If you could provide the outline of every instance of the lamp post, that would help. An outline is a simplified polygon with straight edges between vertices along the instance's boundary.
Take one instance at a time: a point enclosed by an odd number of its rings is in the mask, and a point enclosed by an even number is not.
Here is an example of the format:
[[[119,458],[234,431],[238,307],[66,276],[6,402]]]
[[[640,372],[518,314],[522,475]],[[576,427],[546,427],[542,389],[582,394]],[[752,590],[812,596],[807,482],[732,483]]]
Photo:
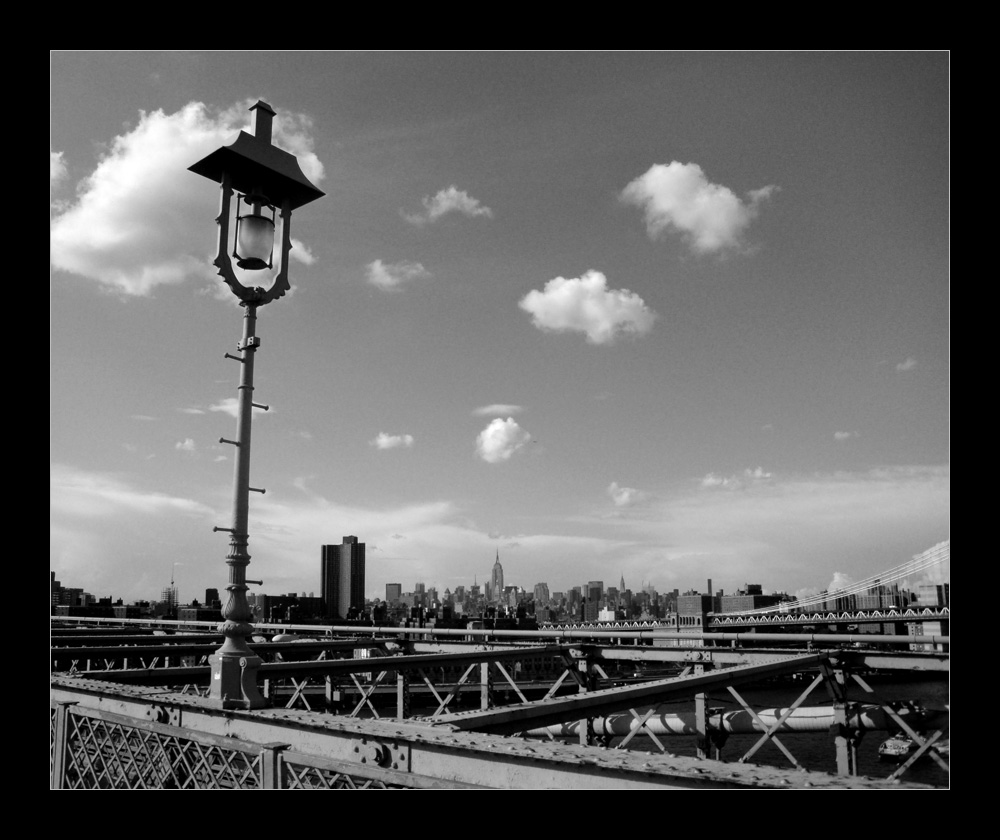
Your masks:
[[[253,135],[241,131],[236,141],[215,151],[188,169],[221,185],[220,210],[218,218],[218,252],[213,263],[244,309],[242,340],[236,345],[241,355],[224,354],[241,364],[238,392],[236,440],[219,439],[235,448],[232,526],[213,529],[230,533],[228,597],[222,609],[224,643],[209,659],[211,667],[210,697],[224,708],[255,709],[268,704],[257,688],[257,669],[262,661],[251,652],[246,640],[252,632],[252,614],[247,600],[248,530],[249,492],[266,492],[250,486],[250,456],[252,408],[268,408],[252,400],[254,359],[261,342],[256,334],[256,309],[283,296],[290,288],[288,281],[291,211],[324,195],[307,180],[293,155],[271,144],[272,123],[275,113],[268,104],[260,100],[250,109],[253,115]],[[232,257],[243,271],[260,271],[274,266],[275,222],[279,213],[281,230],[278,245],[278,271],[270,288],[244,286],[236,276]],[[233,192],[237,193],[233,241],[230,247],[230,218]]]

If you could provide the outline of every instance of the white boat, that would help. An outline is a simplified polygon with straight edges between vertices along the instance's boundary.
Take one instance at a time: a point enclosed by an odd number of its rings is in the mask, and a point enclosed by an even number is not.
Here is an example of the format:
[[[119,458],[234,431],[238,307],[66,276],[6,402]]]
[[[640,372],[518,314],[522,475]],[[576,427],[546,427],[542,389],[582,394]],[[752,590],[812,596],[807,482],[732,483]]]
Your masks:
[[[878,749],[879,760],[886,761],[903,762],[918,750],[918,744],[911,738],[902,734],[896,734],[881,743]]]

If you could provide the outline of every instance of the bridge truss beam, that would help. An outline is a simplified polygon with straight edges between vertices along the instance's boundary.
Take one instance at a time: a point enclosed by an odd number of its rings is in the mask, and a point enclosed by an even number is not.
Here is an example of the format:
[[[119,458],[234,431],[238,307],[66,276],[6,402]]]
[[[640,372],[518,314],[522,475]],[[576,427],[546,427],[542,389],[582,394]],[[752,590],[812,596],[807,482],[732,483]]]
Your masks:
[[[591,789],[794,788],[798,787],[885,789],[885,783],[876,780],[787,771],[769,767],[623,752],[614,753],[571,744],[525,742],[482,733],[461,732],[447,726],[394,721],[350,719],[293,710],[262,709],[253,711],[212,709],[205,698],[58,676],[51,681],[50,766],[53,787],[136,789],[172,787],[193,788],[246,788],[479,787],[513,789]]]

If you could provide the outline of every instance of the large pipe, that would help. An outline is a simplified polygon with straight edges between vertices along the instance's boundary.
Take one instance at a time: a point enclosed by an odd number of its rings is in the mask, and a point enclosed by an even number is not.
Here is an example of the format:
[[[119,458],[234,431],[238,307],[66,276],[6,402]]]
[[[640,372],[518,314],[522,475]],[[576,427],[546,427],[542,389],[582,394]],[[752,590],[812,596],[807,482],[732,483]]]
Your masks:
[[[773,727],[788,709],[774,708],[756,711],[763,726],[746,710],[716,713],[709,717],[709,729],[732,734],[750,734],[761,733]],[[799,707],[778,728],[777,733],[828,732],[836,723],[833,707]],[[637,734],[697,736],[696,713],[688,712],[655,715],[646,721],[645,728]],[[878,705],[857,706],[847,725],[866,731],[898,731],[901,727]],[[590,735],[609,737],[622,737],[639,728],[639,720],[630,714],[617,714],[590,720]],[[919,730],[947,727],[948,712],[907,707],[895,711],[912,729]],[[526,735],[537,737],[552,735],[557,737],[578,738],[581,720],[527,730]]]
[[[617,639],[652,643],[665,640],[684,642],[684,646],[697,647],[703,641],[745,644],[758,647],[767,642],[803,642],[821,645],[832,643],[861,644],[891,643],[899,645],[920,644],[950,645],[950,635],[919,635],[824,633],[748,633],[713,632],[685,633],[660,629],[630,630],[619,629],[597,630],[572,627],[528,630],[380,626],[362,627],[355,625],[275,625],[260,623],[255,626],[258,631],[269,629],[277,632],[340,633],[358,635],[367,633],[411,637],[458,637],[468,641],[477,640],[488,642],[506,638],[523,640],[540,639],[575,640]],[[190,622],[135,619],[81,618],[80,622],[112,622],[116,624],[196,627],[203,623],[211,631],[215,625],[210,622]],[[73,618],[53,615],[53,620],[73,622]],[[941,620],[915,617],[912,623]]]

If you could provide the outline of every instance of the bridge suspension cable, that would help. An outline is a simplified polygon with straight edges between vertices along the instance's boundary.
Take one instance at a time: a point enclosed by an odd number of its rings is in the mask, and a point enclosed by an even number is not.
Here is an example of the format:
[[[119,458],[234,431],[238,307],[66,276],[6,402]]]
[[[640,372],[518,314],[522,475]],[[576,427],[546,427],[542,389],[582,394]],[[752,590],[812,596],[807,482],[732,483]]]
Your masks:
[[[854,595],[866,593],[876,587],[895,583],[950,561],[950,540],[945,540],[896,567],[854,583],[847,587],[797,600],[795,602],[748,610],[733,611],[725,614],[740,615],[761,615],[786,611],[790,609],[807,609],[811,607],[824,607],[829,601]]]

